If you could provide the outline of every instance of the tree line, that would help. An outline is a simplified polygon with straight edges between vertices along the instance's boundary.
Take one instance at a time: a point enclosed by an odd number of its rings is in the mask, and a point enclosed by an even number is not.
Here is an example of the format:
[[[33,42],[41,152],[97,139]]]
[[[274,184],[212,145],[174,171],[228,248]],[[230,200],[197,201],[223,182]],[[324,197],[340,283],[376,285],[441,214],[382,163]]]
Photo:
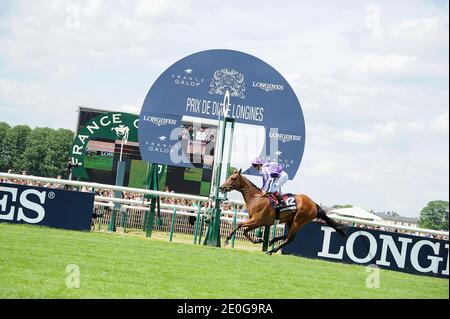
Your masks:
[[[55,178],[59,175],[66,177],[65,171],[69,158],[71,145],[74,137],[74,132],[66,129],[60,129],[42,128],[38,127],[33,129],[26,125],[19,125],[12,127],[6,123],[0,121],[0,171],[5,172],[11,171],[20,174],[25,171],[29,175],[51,177]]]

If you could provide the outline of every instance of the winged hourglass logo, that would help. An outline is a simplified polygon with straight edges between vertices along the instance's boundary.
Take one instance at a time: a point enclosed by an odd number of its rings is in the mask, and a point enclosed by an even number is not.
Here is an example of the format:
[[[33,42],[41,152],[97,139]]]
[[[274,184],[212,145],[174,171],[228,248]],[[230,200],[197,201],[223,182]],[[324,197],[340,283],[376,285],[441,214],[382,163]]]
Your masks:
[[[209,94],[213,94],[224,95],[227,90],[230,92],[230,96],[237,97],[244,99],[245,97],[244,93],[246,89],[245,88],[244,75],[233,69],[222,69],[214,72],[213,78],[210,87]]]

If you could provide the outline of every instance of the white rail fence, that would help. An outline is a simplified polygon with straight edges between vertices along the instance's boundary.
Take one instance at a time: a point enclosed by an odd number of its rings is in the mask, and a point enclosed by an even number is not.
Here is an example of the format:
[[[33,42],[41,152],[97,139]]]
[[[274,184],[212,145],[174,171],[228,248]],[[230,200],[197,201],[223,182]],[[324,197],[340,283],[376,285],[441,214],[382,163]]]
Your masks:
[[[41,183],[47,186],[61,185],[82,188],[90,188],[92,192],[99,190],[108,190],[117,191],[147,195],[159,196],[167,198],[177,198],[195,201],[201,204],[211,200],[207,197],[197,196],[191,195],[156,191],[112,185],[49,178],[5,173],[0,172],[0,178],[7,179],[11,182],[23,181]],[[104,214],[103,224],[110,218],[111,207],[116,203],[120,203],[127,212],[127,227],[139,229],[143,227],[145,213],[149,208],[149,202],[108,197],[96,196],[95,212]],[[179,206],[171,204],[161,204],[161,216],[163,220],[163,225],[158,227],[155,223],[155,229],[166,231],[172,217],[174,207],[177,207],[175,230],[177,232],[191,234],[194,232],[194,228],[189,221],[189,217],[197,216],[197,207],[185,206]],[[389,231],[404,231],[421,236],[442,236],[448,239],[449,235],[449,231],[440,231],[400,225],[394,225],[382,222],[372,221],[346,217],[330,213],[329,216],[343,223],[357,225],[363,225],[380,228]],[[222,222],[221,235],[226,236],[231,230],[233,223],[234,211],[224,211],[221,218]],[[238,212],[238,223],[244,221],[248,216],[247,214]],[[284,225],[277,225],[276,237],[284,233]],[[244,239],[243,233],[241,230],[236,233],[236,239]],[[229,203],[236,205],[244,205],[244,202],[230,200]],[[122,219],[120,210],[116,221],[119,226]],[[201,215],[205,214],[206,210],[202,208]]]
[[[144,229],[144,225],[145,213],[150,211],[149,203],[145,206],[142,205],[142,201],[128,200],[123,200],[115,198],[96,196],[94,211],[101,216],[96,223],[96,227],[109,225],[110,220],[114,203],[122,203],[121,209],[117,212],[116,223],[116,227],[122,227],[126,224],[126,228],[137,229]],[[176,212],[174,228],[174,232],[194,235],[195,229],[195,224],[199,207],[193,206],[184,206],[162,203],[160,211],[162,224],[158,226],[157,222],[158,216],[155,215],[153,223],[155,230],[169,232],[170,230],[172,217],[174,213],[174,208],[176,208]],[[220,233],[223,239],[233,230],[235,211],[225,210],[222,212]],[[236,223],[244,222],[248,219],[248,214],[236,211]],[[235,236],[236,240],[248,241],[242,229],[236,232]],[[276,236],[282,236],[284,233],[284,225],[276,225]],[[200,234],[206,234],[207,229],[207,225],[204,223],[199,231]],[[204,217],[207,209],[201,207],[200,218]],[[248,234],[254,239],[257,237],[255,231]],[[270,231],[272,235],[273,225]]]

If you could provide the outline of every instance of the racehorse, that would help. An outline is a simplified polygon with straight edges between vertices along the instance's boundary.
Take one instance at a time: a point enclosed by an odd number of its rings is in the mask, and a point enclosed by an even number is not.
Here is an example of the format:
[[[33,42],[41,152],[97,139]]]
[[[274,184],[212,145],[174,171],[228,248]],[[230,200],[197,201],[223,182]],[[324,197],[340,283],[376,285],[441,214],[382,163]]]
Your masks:
[[[223,193],[233,190],[239,191],[243,196],[248,211],[249,219],[239,224],[228,236],[225,243],[226,246],[235,232],[241,228],[245,228],[244,234],[252,243],[256,244],[264,242],[262,239],[255,240],[249,236],[249,232],[262,226],[272,226],[275,222],[276,213],[267,196],[263,195],[262,191],[255,185],[241,174],[242,170],[236,171],[221,185],[219,189]],[[288,234],[274,238],[270,241],[269,246],[281,240],[285,240],[279,246],[267,252],[269,254],[275,253],[293,241],[296,234],[302,226],[317,218],[321,219],[343,236],[345,237],[345,226],[336,222],[327,216],[324,210],[307,196],[303,194],[295,194],[296,204],[296,209],[281,212],[279,218],[279,223],[286,223],[288,230]]]

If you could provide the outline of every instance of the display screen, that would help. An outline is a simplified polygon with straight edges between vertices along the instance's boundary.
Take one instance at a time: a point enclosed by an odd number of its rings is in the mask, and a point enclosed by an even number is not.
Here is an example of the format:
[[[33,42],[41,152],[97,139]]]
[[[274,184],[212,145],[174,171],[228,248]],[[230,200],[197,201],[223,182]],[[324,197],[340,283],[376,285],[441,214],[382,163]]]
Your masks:
[[[159,190],[163,191],[168,187],[172,191],[195,195],[208,196],[210,189],[216,137],[216,129],[211,127],[193,125],[185,122],[181,127],[179,139],[196,168],[183,168],[172,166],[161,166]],[[112,140],[101,138],[94,138],[88,142],[85,161],[85,167],[88,173],[90,182],[109,184],[115,184],[117,164],[120,158],[122,144],[122,140]],[[124,186],[136,188],[146,188],[147,177],[150,165],[142,160],[138,143],[128,141],[122,148],[122,159],[126,164]],[[112,111],[95,110],[86,108],[79,108],[78,131],[89,121],[98,116]]]

